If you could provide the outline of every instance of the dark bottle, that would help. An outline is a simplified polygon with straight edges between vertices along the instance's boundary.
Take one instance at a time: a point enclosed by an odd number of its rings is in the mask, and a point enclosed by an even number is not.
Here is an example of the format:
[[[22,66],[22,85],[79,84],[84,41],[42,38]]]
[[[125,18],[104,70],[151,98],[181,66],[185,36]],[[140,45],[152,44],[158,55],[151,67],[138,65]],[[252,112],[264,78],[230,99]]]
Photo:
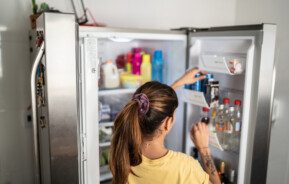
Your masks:
[[[220,165],[220,167],[219,174],[218,172],[221,182],[221,184],[228,184],[228,179],[225,173],[225,162],[222,161]]]
[[[203,107],[202,110],[201,117],[202,115],[201,120],[201,122],[208,124],[209,124],[210,120],[209,113],[209,109],[205,107]]]

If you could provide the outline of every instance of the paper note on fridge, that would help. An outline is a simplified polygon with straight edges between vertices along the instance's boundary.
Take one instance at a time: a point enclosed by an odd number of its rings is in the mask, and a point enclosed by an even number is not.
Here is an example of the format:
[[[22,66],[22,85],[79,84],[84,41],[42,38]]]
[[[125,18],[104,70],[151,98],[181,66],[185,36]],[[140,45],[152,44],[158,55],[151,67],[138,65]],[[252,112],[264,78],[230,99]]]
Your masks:
[[[188,103],[203,107],[209,108],[209,106],[206,100],[203,92],[195,91],[193,90],[183,89],[183,99],[182,97],[183,101],[184,101]]]

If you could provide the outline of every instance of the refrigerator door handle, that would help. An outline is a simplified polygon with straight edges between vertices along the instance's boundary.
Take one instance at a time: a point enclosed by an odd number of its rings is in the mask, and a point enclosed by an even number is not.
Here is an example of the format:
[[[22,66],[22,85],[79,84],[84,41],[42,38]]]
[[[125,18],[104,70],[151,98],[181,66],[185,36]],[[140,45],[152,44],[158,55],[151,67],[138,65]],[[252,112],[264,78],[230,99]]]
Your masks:
[[[45,50],[44,42],[45,41],[43,41],[38,52],[33,64],[31,74],[31,78],[30,82],[31,88],[31,100],[32,112],[33,132],[33,141],[34,147],[33,149],[34,155],[35,179],[35,184],[39,184],[40,182],[40,177],[39,150],[38,136],[37,117],[37,113],[36,94],[36,87],[35,80],[36,76],[37,68],[44,54],[44,48]]]

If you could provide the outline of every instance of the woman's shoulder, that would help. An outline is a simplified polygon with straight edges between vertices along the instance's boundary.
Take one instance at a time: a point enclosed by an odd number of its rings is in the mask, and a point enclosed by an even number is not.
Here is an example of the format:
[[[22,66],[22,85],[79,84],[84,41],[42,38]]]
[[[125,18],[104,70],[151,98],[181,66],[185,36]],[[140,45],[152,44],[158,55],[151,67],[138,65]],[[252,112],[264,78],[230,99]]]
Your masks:
[[[188,164],[191,163],[195,164],[198,161],[196,160],[192,157],[184,153],[170,150],[172,153],[172,159],[173,159],[179,162],[180,163]]]

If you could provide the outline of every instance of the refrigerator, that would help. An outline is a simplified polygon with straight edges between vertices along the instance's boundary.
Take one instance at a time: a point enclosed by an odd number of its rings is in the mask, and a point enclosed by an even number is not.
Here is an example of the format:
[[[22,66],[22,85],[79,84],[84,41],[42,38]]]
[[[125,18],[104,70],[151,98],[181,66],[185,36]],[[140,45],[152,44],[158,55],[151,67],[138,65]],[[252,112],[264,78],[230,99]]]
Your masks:
[[[240,99],[242,103],[242,121],[239,151],[233,152],[225,150],[217,146],[210,139],[212,154],[217,164],[221,160],[225,161],[227,175],[230,169],[235,169],[234,183],[265,183],[266,181],[271,122],[275,71],[274,64],[274,57],[276,25],[272,24],[264,24],[202,28],[182,28],[174,30],[152,30],[77,26],[74,14],[44,13],[37,20],[36,30],[31,31],[31,57],[33,61],[31,76],[31,90],[33,117],[35,169],[35,183],[81,183],[85,184],[98,183],[111,179],[111,174],[108,168],[108,154],[114,118],[121,109],[131,98],[136,89],[125,89],[121,87],[114,89],[104,89],[99,85],[100,71],[102,63],[108,60],[115,60],[119,55],[124,54],[134,48],[140,48],[151,54],[156,50],[162,50],[164,63],[163,68],[164,83],[171,84],[189,68],[198,67],[213,74],[219,82],[220,98]],[[189,132],[193,123],[199,121],[201,107],[206,106],[202,94],[186,89],[178,89],[177,93],[179,100],[179,106],[176,113],[176,122],[165,143],[168,148],[191,155],[194,146],[191,142]],[[243,68],[239,74],[230,71],[228,60],[237,59]]]

